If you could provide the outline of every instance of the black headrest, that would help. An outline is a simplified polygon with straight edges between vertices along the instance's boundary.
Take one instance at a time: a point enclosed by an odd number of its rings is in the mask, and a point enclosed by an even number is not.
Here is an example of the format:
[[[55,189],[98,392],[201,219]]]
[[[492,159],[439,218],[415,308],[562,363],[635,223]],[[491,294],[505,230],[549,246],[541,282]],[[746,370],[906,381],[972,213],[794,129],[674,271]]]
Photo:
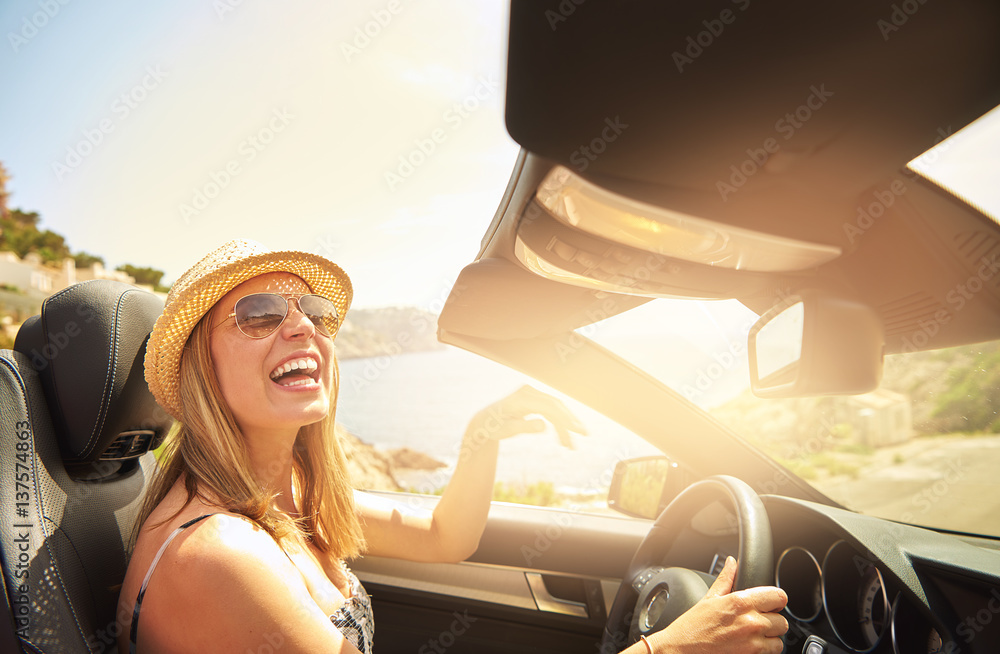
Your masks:
[[[107,280],[92,280],[71,286],[43,301],[40,315],[29,318],[17,332],[14,349],[28,357],[40,377],[63,458],[67,464],[87,464],[101,460],[111,461],[132,459],[157,446],[172,422],[170,416],[158,406],[149,391],[144,376],[145,344],[164,303],[155,295],[124,283]]]

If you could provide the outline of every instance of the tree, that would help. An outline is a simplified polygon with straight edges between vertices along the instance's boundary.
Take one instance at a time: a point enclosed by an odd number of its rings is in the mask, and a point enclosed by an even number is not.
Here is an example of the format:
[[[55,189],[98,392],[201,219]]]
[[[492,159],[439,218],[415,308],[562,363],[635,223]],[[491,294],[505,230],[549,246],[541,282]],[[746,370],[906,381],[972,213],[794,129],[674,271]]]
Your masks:
[[[10,177],[1,161],[0,163],[0,219],[4,219],[8,217],[9,212],[8,205],[9,192],[7,190],[7,184],[10,180]]]
[[[97,262],[103,266],[105,263],[104,259],[100,256],[94,255],[82,251],[73,255],[76,268],[88,268]]]
[[[167,290],[160,283],[165,272],[147,267],[137,267],[127,263],[117,267],[116,270],[123,272],[133,277],[137,284],[144,284],[152,286],[155,290],[160,291]]]
[[[18,209],[9,210],[7,217],[0,218],[0,249],[12,251],[22,258],[30,252],[37,252],[45,263],[58,264],[64,259],[70,256],[70,249],[66,244],[63,236],[49,230],[39,231],[38,225],[41,219],[37,212],[24,212]]]

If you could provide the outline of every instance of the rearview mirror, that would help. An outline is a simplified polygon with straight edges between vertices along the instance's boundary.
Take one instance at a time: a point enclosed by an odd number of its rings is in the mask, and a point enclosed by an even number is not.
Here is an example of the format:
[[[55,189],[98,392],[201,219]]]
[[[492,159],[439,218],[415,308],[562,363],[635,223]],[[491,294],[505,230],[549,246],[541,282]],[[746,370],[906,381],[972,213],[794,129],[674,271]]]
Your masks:
[[[655,519],[677,494],[691,482],[691,476],[676,463],[663,456],[653,456],[619,461],[615,468],[608,495],[608,506],[621,513],[635,517]]]
[[[788,298],[779,305],[764,314],[750,330],[748,346],[752,389],[755,395],[766,398],[780,398],[865,393],[877,388],[881,379],[884,336],[879,316],[868,306],[854,301],[819,292],[806,292]]]

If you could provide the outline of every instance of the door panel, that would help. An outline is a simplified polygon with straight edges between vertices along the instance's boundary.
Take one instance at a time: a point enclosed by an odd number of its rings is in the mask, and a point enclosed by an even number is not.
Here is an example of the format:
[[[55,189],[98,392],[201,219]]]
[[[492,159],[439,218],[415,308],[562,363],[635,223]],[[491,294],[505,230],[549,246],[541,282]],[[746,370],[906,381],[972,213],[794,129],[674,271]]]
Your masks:
[[[607,611],[634,551],[648,529],[649,522],[506,504],[494,504],[479,549],[468,561],[455,564],[428,564],[369,556],[351,563],[372,598],[377,626],[376,642],[380,651],[429,653],[576,652],[597,651]],[[419,498],[431,507],[437,498]]]

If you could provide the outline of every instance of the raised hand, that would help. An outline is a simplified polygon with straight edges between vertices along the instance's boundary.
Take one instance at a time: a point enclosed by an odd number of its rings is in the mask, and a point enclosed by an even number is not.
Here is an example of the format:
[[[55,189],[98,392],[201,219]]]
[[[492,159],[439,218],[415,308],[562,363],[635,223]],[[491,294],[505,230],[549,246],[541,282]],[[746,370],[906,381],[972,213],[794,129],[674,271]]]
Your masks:
[[[547,421],[553,426],[562,445],[569,448],[573,447],[570,433],[586,434],[586,429],[561,401],[530,386],[523,386],[512,394],[487,407],[475,414],[470,422],[467,432],[476,442],[497,441],[525,433],[537,433],[545,430]]]

